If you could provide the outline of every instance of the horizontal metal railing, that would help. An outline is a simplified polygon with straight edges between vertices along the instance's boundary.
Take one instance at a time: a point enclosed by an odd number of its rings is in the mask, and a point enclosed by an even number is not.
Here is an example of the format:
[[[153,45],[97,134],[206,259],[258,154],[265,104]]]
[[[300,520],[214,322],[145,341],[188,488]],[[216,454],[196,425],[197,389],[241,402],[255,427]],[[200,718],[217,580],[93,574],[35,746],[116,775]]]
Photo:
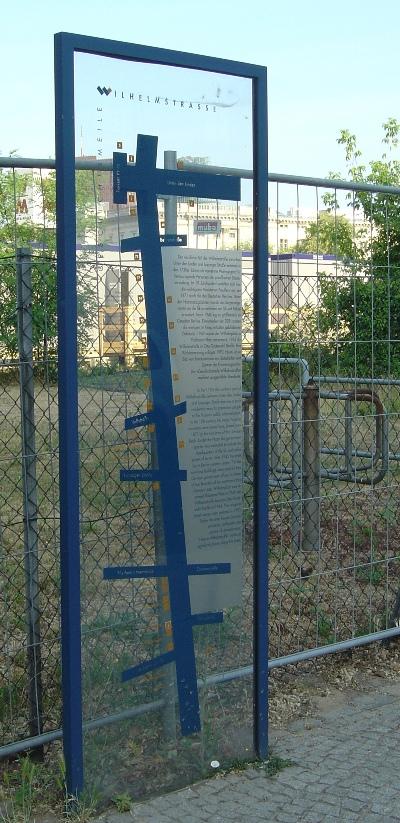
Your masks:
[[[379,193],[393,195],[400,195],[400,187],[376,184],[332,178],[326,178],[276,173],[270,172],[267,179],[271,183],[291,184],[302,186],[349,191]],[[222,174],[236,176],[245,179],[253,179],[253,170],[229,167],[197,164],[182,160],[177,162],[180,170],[191,170],[200,173]],[[48,170],[56,170],[56,163],[55,159],[38,158],[28,158],[12,156],[7,157],[1,156],[0,161],[0,168],[25,169],[31,169],[42,168]],[[75,165],[77,170],[100,171],[113,171],[112,159],[96,160],[91,160],[77,157]]]
[[[400,627],[379,631],[344,641],[333,643],[328,646],[312,648],[267,661],[269,671],[284,666],[293,665],[313,659],[358,648],[373,642],[384,641],[397,637],[400,633]],[[127,709],[115,714],[94,719],[83,724],[84,732],[100,728],[162,709],[166,703],[163,699],[154,701]],[[21,752],[40,747],[63,738],[62,728],[33,737],[0,747],[0,758],[12,757]],[[204,688],[251,676],[253,672],[253,666],[249,665],[232,670],[209,676],[198,680],[198,688]]]

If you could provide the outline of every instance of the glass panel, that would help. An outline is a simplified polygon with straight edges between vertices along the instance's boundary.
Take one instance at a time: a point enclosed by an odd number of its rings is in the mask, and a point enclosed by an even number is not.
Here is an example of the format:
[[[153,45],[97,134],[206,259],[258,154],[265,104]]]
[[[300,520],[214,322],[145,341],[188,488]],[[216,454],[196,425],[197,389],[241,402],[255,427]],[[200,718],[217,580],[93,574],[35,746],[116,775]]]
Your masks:
[[[207,165],[252,169],[252,81],[210,73],[80,54],[75,55],[76,145],[82,159],[108,163],[108,169],[77,172],[80,445],[83,672],[86,784],[107,797],[126,790],[135,798],[183,785],[239,758],[252,759],[252,614],[252,461],[249,446],[244,460],[244,436],[252,422],[251,367],[242,357],[252,355],[253,208],[251,182],[215,174]],[[180,172],[163,172],[164,151],[176,152]],[[114,151],[117,194],[114,201],[110,162]],[[171,168],[175,161],[170,154],[165,163]]]

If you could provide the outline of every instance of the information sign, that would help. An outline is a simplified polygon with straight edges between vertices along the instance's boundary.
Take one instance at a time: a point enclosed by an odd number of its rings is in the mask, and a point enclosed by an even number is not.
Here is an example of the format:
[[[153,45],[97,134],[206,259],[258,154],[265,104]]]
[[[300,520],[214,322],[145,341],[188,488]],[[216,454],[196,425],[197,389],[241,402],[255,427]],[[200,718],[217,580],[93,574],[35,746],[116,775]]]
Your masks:
[[[190,578],[191,607],[194,612],[220,609],[239,605],[242,591],[242,506],[243,484],[242,456],[243,451],[242,407],[241,306],[241,253],[237,251],[212,251],[189,249],[164,249],[163,263],[171,359],[175,397],[186,400],[186,414],[176,419],[180,464],[187,472],[187,482],[182,485],[182,499],[188,561],[193,562],[230,562],[232,574],[210,578]]]
[[[131,795],[152,792],[160,782],[160,752],[174,751],[164,775],[169,788],[207,773],[211,755],[223,763],[251,755],[251,724],[256,754],[267,755],[267,362],[267,263],[266,70],[257,66],[69,34],[56,35],[57,272],[59,356],[60,532],[62,622],[63,736],[68,794],[79,794],[85,782],[115,795],[122,779],[136,779]],[[241,251],[197,248],[199,235],[222,235],[222,207],[231,220],[240,200],[254,216],[254,281],[246,292],[254,302],[254,367],[251,374],[242,361],[243,288]],[[242,392],[250,385],[254,393],[254,465],[243,480]],[[243,542],[244,508],[254,522],[253,554]],[[218,201],[217,219],[204,219],[202,204]],[[82,225],[82,198],[75,200],[81,179],[86,201],[93,193]],[[132,740],[143,755],[137,769]],[[213,752],[209,751],[207,728],[212,728]],[[249,168],[243,181],[236,169]]]

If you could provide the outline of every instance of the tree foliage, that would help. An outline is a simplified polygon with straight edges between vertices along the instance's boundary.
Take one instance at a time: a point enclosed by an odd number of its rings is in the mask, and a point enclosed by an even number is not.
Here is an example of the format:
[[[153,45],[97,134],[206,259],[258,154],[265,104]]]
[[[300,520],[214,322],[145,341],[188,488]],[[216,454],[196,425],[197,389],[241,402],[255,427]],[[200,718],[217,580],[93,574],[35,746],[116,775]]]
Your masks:
[[[31,250],[32,307],[33,343],[35,358],[40,361],[56,354],[57,338],[56,239],[55,235],[56,213],[55,173],[40,177],[36,173],[0,169],[0,358],[16,359],[18,352],[16,274],[16,252],[18,248],[27,248]],[[94,194],[92,174],[80,171],[77,177],[77,230],[81,235],[94,224],[93,207]],[[79,336],[82,342],[87,342],[89,325],[94,316],[94,295],[86,288],[78,294],[78,314]]]
[[[363,240],[353,251],[352,263],[347,267],[345,276],[333,279],[323,278],[321,285],[321,328],[325,334],[336,327],[341,329],[338,355],[340,367],[348,373],[355,372],[361,375],[388,376],[400,374],[400,198],[395,194],[360,192],[351,195],[351,206],[363,213],[370,227]],[[379,185],[400,186],[400,162],[394,155],[400,135],[400,123],[391,117],[383,126],[383,143],[384,149],[381,159],[364,164],[355,135],[343,129],[337,142],[344,146],[348,179],[357,182],[365,182]]]
[[[315,254],[331,254],[343,259],[351,259],[353,255],[354,239],[354,233],[351,223],[345,216],[333,214],[327,211],[319,214],[318,219],[307,226],[305,238],[297,243],[297,249],[301,252],[309,252]]]
[[[349,207],[365,219],[367,227],[353,236],[351,223],[337,216],[339,204],[333,194],[324,198],[329,213],[320,215],[318,222],[311,225],[306,236],[304,249],[336,254],[342,260],[339,271],[332,275],[320,272],[318,306],[310,311],[299,309],[278,334],[272,334],[272,351],[287,355],[301,352],[321,369],[339,371],[345,375],[400,377],[400,196],[383,192],[356,191],[348,194]],[[400,124],[392,117],[383,124],[383,151],[381,159],[364,163],[355,135],[343,129],[337,142],[344,147],[347,170],[344,175],[336,174],[329,176],[346,178],[354,182],[400,187],[400,162],[395,155],[400,135]]]

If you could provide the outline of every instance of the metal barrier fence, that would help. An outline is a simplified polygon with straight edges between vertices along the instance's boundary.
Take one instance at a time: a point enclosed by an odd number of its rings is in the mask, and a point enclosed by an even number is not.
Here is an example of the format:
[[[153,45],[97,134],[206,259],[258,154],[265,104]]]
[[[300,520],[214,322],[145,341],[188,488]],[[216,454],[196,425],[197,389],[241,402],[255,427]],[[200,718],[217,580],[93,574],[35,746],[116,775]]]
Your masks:
[[[400,447],[400,338],[395,296],[399,269],[390,222],[399,202],[400,189],[271,174],[270,203],[277,205],[270,219],[271,256],[270,277],[270,668],[399,634],[400,603],[398,506]],[[0,227],[0,562],[1,584],[0,622],[4,644],[0,658],[1,754],[5,756],[60,738],[60,683],[57,351],[52,162],[5,158],[0,161],[0,193],[4,206]],[[155,457],[150,438],[133,434],[128,447],[121,434],[128,411],[143,411],[148,401],[146,379],[146,329],[139,254],[123,263],[116,245],[135,214],[105,205],[111,163],[78,160],[78,223],[82,242],[77,254],[85,288],[79,294],[81,449],[85,456],[82,501],[82,543],[86,561],[81,593],[86,606],[83,632],[90,661],[93,704],[86,718],[87,730],[164,708],[172,685],[165,681],[138,705],[114,713],[102,696],[112,674],[98,645],[104,630],[104,595],[95,586],[101,569],[121,548],[142,563],[148,558],[150,529],[157,527],[157,500],[147,492],[124,493],[119,483],[110,482],[116,452],[146,468]],[[177,219],[189,226],[194,217],[219,215],[225,232],[212,240],[216,247],[243,247],[243,400],[245,522],[243,548],[243,613],[231,609],[220,631],[232,667],[221,673],[216,658],[202,676],[201,685],[215,685],[247,676],[251,632],[252,446],[252,388],[248,361],[252,356],[252,257],[245,238],[250,212],[224,215],[221,204],[181,200]],[[161,628],[168,646],[168,623],[158,591],[159,625],[150,618],[149,591],[128,589],[109,603],[113,642],[134,644],[135,630],[151,648]],[[327,249],[320,206],[326,193],[334,195],[330,202],[330,244]],[[348,210],[352,257],[341,241],[342,208]],[[305,251],[310,221],[302,212],[312,212],[315,250]],[[122,531],[121,511],[129,511],[129,529]],[[160,222],[164,222],[168,204],[160,204]],[[352,193],[350,201],[341,201],[341,191]],[[164,722],[174,725],[172,715],[164,712]],[[358,207],[360,195],[364,196],[362,216]],[[203,241],[189,234],[192,245]]]

